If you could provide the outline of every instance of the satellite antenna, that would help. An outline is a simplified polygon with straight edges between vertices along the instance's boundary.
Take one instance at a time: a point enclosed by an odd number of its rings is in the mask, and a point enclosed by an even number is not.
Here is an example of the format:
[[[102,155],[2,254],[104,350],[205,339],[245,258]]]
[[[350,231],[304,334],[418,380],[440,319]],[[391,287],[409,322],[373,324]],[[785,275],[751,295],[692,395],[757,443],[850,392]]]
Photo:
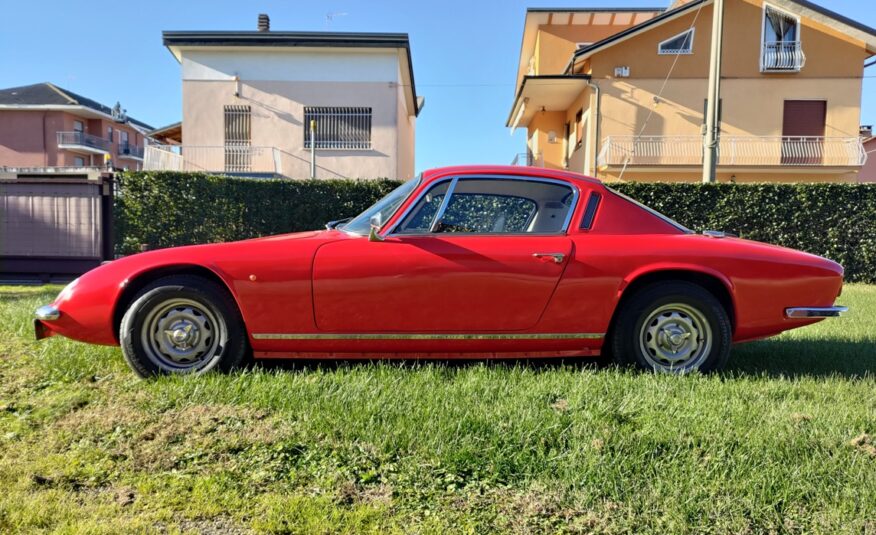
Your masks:
[[[329,12],[331,13],[326,13],[326,26],[330,26],[333,21],[335,17],[339,17],[348,15],[348,13],[346,12]]]

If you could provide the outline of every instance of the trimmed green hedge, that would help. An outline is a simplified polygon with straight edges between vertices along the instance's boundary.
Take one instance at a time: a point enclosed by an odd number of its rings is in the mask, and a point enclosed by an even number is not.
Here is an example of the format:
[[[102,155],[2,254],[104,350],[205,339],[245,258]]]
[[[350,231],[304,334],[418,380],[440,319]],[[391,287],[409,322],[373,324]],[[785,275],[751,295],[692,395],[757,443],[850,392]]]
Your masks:
[[[367,181],[343,180],[318,181],[258,180],[211,176],[197,173],[140,172],[121,174],[117,185],[116,218],[117,252],[124,254],[135,252],[145,243],[149,248],[224,241],[288,232],[322,228],[326,221],[355,215],[396,186],[398,182],[389,180]],[[876,184],[720,184],[624,183],[611,186],[697,231],[708,229],[722,230],[755,240],[787,246],[827,257],[844,264],[848,281],[876,282]]]

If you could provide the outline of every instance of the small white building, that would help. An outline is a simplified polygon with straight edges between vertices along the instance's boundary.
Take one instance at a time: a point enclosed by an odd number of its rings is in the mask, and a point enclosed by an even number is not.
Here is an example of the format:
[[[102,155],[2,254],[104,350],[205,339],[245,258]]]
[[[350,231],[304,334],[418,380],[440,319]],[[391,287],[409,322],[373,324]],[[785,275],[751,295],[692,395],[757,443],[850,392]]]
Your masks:
[[[416,118],[424,103],[416,93],[408,34],[313,32],[271,32],[267,15],[259,15],[259,31],[230,32],[196,31],[163,31],[164,44],[181,64],[182,82],[182,145],[147,148],[146,169],[200,170],[233,174],[307,178],[311,176],[311,156],[315,156],[315,178],[379,178],[408,179],[414,175],[414,147]],[[315,124],[313,152],[311,148],[311,123]]]

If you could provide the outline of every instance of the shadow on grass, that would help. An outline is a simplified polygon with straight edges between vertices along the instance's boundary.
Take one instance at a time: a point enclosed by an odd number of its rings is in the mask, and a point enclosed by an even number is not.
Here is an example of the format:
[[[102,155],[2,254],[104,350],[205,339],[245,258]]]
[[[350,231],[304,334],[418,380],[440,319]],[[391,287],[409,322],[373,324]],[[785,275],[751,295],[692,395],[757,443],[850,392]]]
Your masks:
[[[876,341],[854,341],[835,339],[814,340],[768,340],[734,346],[727,368],[721,375],[728,378],[749,377],[837,377],[858,378],[876,376]],[[452,369],[483,365],[501,367],[523,367],[538,371],[550,371],[565,367],[604,369],[612,366],[609,360],[602,358],[580,358],[507,359],[396,359],[380,361],[388,365],[414,368],[425,365],[437,365]],[[316,369],[335,369],[368,365],[378,360],[341,359],[259,360],[254,366],[267,370],[310,371]]]
[[[816,377],[839,376],[852,378],[876,375],[876,340],[853,341],[845,339],[834,339],[826,338],[817,340],[798,340],[776,339],[749,343],[736,346],[730,358],[725,374],[734,376],[747,375],[760,375],[794,377]]]

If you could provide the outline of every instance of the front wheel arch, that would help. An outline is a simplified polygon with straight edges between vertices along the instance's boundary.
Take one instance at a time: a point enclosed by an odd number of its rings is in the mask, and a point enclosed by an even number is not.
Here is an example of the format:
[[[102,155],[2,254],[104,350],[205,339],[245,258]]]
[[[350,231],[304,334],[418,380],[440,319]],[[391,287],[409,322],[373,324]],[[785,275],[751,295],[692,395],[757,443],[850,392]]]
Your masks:
[[[197,264],[176,264],[152,268],[139,273],[128,281],[115,303],[113,313],[113,333],[117,342],[120,341],[120,328],[123,316],[141,290],[156,280],[170,276],[187,275],[199,277],[214,282],[226,290],[237,306],[238,313],[242,314],[237,298],[226,281],[213,270]]]

